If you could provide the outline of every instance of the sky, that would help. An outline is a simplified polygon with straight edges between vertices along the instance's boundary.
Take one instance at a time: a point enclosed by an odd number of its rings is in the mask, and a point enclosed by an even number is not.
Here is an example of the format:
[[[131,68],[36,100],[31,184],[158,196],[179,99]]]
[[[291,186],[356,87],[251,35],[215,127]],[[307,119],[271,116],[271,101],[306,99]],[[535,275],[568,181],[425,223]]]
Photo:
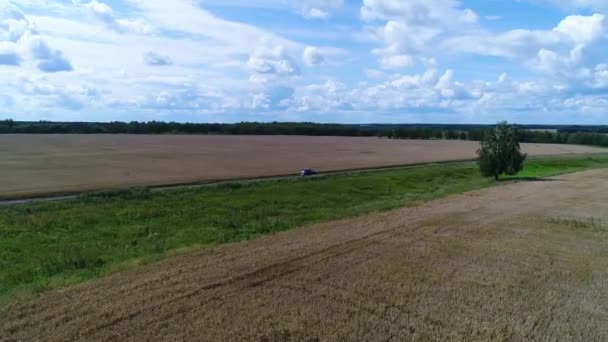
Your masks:
[[[349,123],[494,123],[501,120],[525,124],[608,124],[608,0],[169,0],[0,0],[0,119],[71,121],[167,121],[190,122],[298,121]]]

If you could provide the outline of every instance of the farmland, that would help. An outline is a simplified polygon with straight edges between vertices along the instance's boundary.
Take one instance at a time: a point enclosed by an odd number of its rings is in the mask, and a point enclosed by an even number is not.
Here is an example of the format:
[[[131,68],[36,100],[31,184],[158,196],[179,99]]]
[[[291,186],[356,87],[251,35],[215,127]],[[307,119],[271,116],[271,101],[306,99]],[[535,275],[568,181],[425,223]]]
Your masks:
[[[293,174],[306,166],[321,171],[379,167],[451,160],[473,159],[478,146],[476,142],[461,141],[397,140],[370,138],[279,136],[243,136],[125,135],[11,135],[0,135],[0,198],[18,198],[136,186],[159,185]],[[523,144],[523,150],[532,155],[555,155],[605,152],[600,148],[568,145]]]
[[[145,187],[88,194],[59,202],[36,202],[0,207],[0,341],[43,340],[246,340],[499,339],[533,339],[564,336],[586,340],[600,340],[608,336],[603,323],[608,314],[604,299],[608,260],[604,251],[608,239],[604,204],[607,199],[608,156],[603,149],[582,146],[524,144],[524,150],[537,158],[529,160],[521,174],[498,181],[481,177],[474,162],[423,163],[474,158],[477,142],[282,136],[247,136],[5,135],[1,148],[4,198],[58,193],[230,179],[219,183],[154,191]],[[293,173],[304,166],[322,170],[350,170],[308,178],[258,178]],[[354,170],[408,164],[422,164],[375,170]]]
[[[205,187],[157,192],[139,190],[116,192],[51,203],[35,203],[0,208],[0,298],[21,293],[41,292],[105,275],[132,265],[157,260],[176,250],[209,246],[252,239],[264,235],[295,228],[303,225],[362,215],[367,213],[415,205],[444,196],[501,184],[481,177],[474,163],[456,163],[445,165],[431,165],[379,171],[358,172],[328,175],[320,177],[225,183]],[[560,158],[529,161],[520,177],[531,179],[587,169],[608,167],[608,156]]]
[[[102,279],[12,303],[0,308],[0,340],[12,341],[42,339],[47,341],[82,340],[363,340],[607,340],[608,294],[607,215],[608,173],[605,169],[582,172],[541,180],[511,183],[443,198],[413,207],[396,208],[414,199],[427,199],[484,186],[464,166],[460,170],[437,166],[434,172],[425,167],[408,176],[407,171],[384,171],[373,173],[380,176],[337,176],[331,182],[350,180],[361,187],[348,194],[355,202],[345,205],[362,213],[369,200],[376,209],[393,207],[397,209],[325,223],[319,223],[250,241],[182,253],[167,260],[116,273]],[[101,202],[48,204],[3,212],[1,217],[35,224],[50,220],[56,212],[75,223],[79,211],[70,211],[68,207],[104,212],[109,218],[119,211],[119,203],[135,209],[138,199],[105,199]],[[605,165],[583,159],[576,161],[538,161],[530,167],[524,177]],[[285,181],[272,186],[314,186],[315,182]],[[148,217],[152,222],[162,216],[152,215],[159,208],[147,201]],[[333,212],[343,212],[334,200],[322,203]],[[382,196],[367,187],[384,184]],[[297,209],[314,216],[316,209],[308,207]],[[420,182],[419,193],[404,190],[415,185]],[[399,179],[413,181],[398,189]],[[69,233],[68,226],[49,226]],[[272,192],[284,204],[285,200],[276,189]],[[238,201],[240,188],[230,194]],[[441,195],[422,190],[440,189]],[[398,191],[389,195],[390,183]],[[24,225],[23,232],[34,231]],[[459,187],[446,189],[442,185]]]

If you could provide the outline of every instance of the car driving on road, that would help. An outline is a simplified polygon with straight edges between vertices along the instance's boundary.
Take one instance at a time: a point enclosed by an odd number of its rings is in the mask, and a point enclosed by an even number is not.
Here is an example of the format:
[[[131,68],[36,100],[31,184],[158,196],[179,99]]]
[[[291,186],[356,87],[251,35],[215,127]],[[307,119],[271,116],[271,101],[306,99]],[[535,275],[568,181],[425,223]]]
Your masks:
[[[300,171],[300,176],[312,176],[317,174],[317,172],[311,169],[304,169]]]

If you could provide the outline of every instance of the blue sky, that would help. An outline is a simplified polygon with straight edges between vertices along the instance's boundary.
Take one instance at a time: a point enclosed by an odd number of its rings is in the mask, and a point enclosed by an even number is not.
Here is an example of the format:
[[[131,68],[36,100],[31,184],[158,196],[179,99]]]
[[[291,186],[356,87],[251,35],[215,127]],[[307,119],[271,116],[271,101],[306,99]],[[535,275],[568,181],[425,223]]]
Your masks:
[[[211,122],[257,121],[304,121],[358,123],[384,122],[489,123],[504,120],[520,123],[608,124],[608,0],[197,0],[61,0],[3,0],[0,5],[0,117],[21,120],[110,121],[151,120]]]

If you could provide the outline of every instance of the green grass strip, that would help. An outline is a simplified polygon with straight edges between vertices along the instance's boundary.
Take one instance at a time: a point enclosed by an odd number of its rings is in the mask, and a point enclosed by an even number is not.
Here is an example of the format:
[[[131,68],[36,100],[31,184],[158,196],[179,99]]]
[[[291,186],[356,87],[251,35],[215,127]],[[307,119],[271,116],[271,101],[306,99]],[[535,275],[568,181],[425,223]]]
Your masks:
[[[197,246],[207,246],[250,239],[263,235],[290,229],[307,224],[355,216],[373,212],[414,205],[437,198],[499,184],[489,179],[481,178],[474,163],[442,164],[387,170],[338,174],[312,178],[233,183],[202,187],[198,189],[151,192],[146,190],[126,191],[57,202],[36,203],[0,208],[0,297],[8,298],[22,293],[29,294],[94,278],[140,261],[158,260],[173,250]],[[559,159],[536,159],[527,162],[521,180],[608,166],[608,157],[579,157]]]

